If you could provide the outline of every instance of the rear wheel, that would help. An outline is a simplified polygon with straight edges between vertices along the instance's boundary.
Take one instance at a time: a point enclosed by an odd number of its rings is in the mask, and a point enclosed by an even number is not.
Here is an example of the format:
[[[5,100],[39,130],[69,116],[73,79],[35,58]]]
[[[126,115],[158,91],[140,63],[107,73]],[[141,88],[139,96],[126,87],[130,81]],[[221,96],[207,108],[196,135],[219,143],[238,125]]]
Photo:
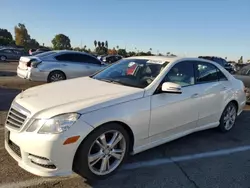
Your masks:
[[[237,116],[237,109],[236,105],[232,102],[230,102],[225,108],[222,114],[220,121],[219,129],[223,132],[227,132],[231,130],[234,127],[236,118]]]
[[[7,57],[5,56],[0,56],[0,60],[2,61],[6,61]]]
[[[128,155],[129,145],[129,137],[127,132],[122,126],[118,124],[112,123],[113,124],[108,124],[101,127],[96,130],[87,137],[79,147],[77,152],[75,156],[73,167],[74,171],[80,175],[90,180],[101,179],[107,178],[115,172],[124,161]]]
[[[64,80],[66,80],[66,78],[65,74],[61,71],[54,71],[49,74],[47,82],[50,82],[48,83]]]

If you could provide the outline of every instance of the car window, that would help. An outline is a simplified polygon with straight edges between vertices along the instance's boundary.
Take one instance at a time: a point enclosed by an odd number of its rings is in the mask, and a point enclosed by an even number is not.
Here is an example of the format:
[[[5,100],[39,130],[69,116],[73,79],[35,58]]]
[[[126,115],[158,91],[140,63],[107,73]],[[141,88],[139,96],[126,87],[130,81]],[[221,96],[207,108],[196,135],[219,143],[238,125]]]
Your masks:
[[[164,62],[155,60],[139,59],[122,59],[117,63],[113,64],[107,68],[99,72],[92,76],[90,76],[94,79],[100,80],[112,83],[124,85],[134,87],[140,88],[144,88],[151,84],[153,81],[159,74],[169,62]]]
[[[77,62],[86,63],[97,64],[101,64],[97,59],[88,55],[81,54],[77,53],[68,53],[66,54],[62,54],[55,57],[58,61],[62,61]]]
[[[71,53],[66,53],[68,54],[61,54],[56,56],[55,59],[59,61],[63,61],[76,62],[75,54]]]
[[[167,74],[165,78],[164,79],[165,82],[172,82],[181,85],[182,87],[187,86],[193,85],[195,84],[194,73],[194,67],[192,61],[182,61],[184,62],[180,62],[173,66]]]
[[[213,82],[218,81],[217,71],[218,71],[217,67],[212,64],[204,62],[197,62],[196,65],[196,82],[198,83],[202,83]]]
[[[241,69],[240,69],[238,74],[243,75],[250,75],[250,68],[246,67],[245,67]]]
[[[91,55],[84,55],[78,54],[81,56],[79,56],[81,60],[81,62],[89,63],[94,64],[100,65],[102,63],[97,59],[96,58],[89,56]]]
[[[12,53],[12,50],[8,49],[3,50],[4,53]]]
[[[225,76],[223,72],[218,69],[217,70],[217,76],[219,80],[220,81],[224,81],[228,80],[226,76]]]

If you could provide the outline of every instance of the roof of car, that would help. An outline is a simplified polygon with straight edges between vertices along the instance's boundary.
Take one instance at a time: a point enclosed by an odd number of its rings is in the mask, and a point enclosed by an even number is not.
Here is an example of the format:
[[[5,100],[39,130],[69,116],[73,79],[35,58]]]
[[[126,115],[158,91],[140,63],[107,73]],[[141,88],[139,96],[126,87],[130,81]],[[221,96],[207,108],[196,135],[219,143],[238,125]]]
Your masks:
[[[129,59],[145,59],[153,61],[160,61],[161,64],[161,62],[163,63],[167,61],[170,62],[180,59],[182,59],[182,57],[170,56],[133,56],[131,57],[126,58]]]

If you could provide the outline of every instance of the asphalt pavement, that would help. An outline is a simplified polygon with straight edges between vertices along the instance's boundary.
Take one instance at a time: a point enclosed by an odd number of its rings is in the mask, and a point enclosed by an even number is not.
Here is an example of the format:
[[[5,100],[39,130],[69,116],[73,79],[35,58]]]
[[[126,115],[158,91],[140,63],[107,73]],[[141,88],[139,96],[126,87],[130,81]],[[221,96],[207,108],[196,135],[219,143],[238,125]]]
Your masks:
[[[250,188],[250,108],[248,105],[244,112],[238,117],[235,128],[230,132],[225,134],[221,133],[215,129],[195,133],[177,140],[171,142],[130,157],[120,170],[113,176],[103,181],[89,182],[77,175],[63,178],[42,178],[31,174],[21,169],[13,159],[9,155],[4,148],[4,123],[7,111],[13,99],[21,90],[2,89],[0,91],[0,154],[0,188],[22,188],[26,187],[33,188],[46,188],[50,187],[63,188],[70,188],[68,187],[81,188],[91,187],[100,188],[129,188],[133,187],[164,188]]]

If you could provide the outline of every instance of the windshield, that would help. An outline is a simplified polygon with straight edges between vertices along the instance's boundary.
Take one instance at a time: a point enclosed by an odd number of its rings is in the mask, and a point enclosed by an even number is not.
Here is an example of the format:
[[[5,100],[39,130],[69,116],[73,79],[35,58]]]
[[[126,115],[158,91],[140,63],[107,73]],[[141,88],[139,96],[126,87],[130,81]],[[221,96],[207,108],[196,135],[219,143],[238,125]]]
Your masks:
[[[144,88],[148,86],[158,75],[169,62],[150,61],[145,59],[123,59],[117,62],[118,63],[113,64],[107,68],[93,76],[92,78],[116,84],[119,84],[134,87],[140,88]]]

